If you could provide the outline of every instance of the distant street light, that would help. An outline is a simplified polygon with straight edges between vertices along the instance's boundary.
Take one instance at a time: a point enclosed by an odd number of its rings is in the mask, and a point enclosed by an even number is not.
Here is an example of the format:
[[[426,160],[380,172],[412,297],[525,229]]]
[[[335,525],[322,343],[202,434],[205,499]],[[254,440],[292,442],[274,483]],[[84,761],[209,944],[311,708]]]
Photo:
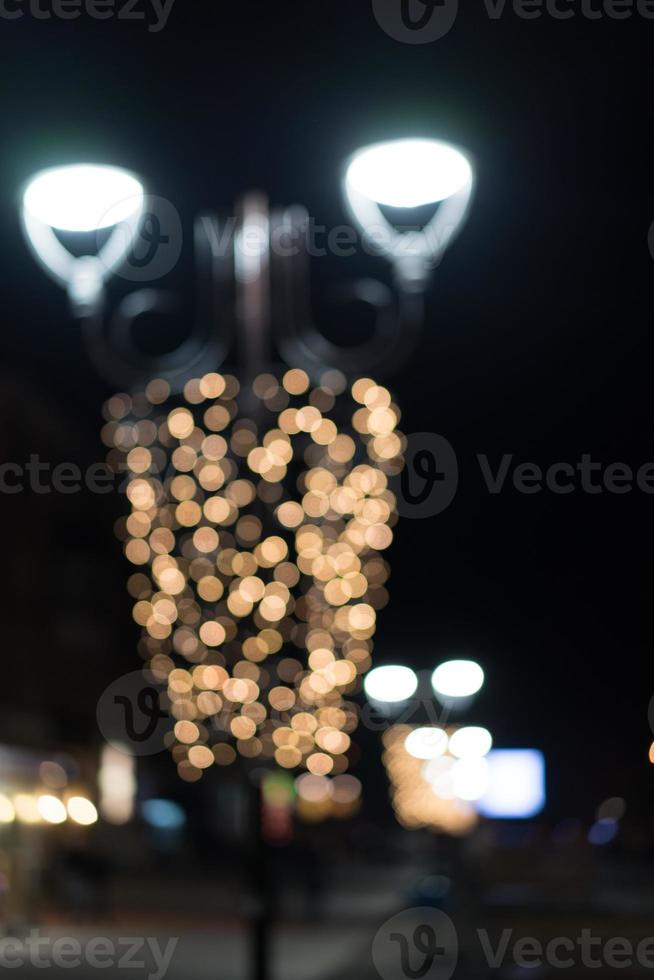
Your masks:
[[[455,710],[460,711],[468,707],[472,698],[482,688],[484,681],[484,672],[479,664],[471,660],[450,660],[438,666],[433,673],[431,680],[432,687],[435,695],[441,704]]]
[[[418,686],[418,679],[414,671],[405,666],[395,665],[384,665],[371,670],[366,676],[364,682],[364,688],[368,698],[372,701],[384,704],[396,704],[408,701],[416,691]]]

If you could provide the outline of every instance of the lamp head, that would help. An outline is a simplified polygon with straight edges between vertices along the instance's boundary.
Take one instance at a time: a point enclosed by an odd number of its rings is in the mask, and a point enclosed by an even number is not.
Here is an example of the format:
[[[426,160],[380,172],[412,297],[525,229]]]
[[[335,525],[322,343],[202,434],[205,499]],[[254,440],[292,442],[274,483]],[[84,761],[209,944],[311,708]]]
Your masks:
[[[364,690],[369,701],[379,709],[388,713],[395,709],[401,708],[416,692],[418,685],[418,678],[415,672],[409,667],[398,665],[384,665],[371,670],[366,676],[364,682]]]
[[[472,169],[469,161],[462,152],[447,143],[428,139],[401,139],[379,143],[360,150],[351,158],[347,168],[346,181],[349,187],[379,204],[400,208],[412,208],[439,202],[453,195],[472,182]]]
[[[451,710],[463,711],[471,704],[473,698],[481,689],[484,683],[485,677],[482,667],[474,661],[470,660],[457,659],[444,662],[435,669],[431,678],[431,683],[434,694],[439,702]]]
[[[474,173],[470,158],[459,149],[447,143],[432,139],[401,139],[379,143],[360,149],[347,161],[343,181],[344,194],[351,214],[370,244],[393,261],[400,285],[410,289],[423,289],[430,272],[462,225],[467,214],[474,184]],[[410,210],[428,205],[438,205],[434,215],[424,227],[402,232],[393,226],[382,210],[383,206]]]
[[[105,165],[77,164],[50,168],[39,173],[30,180],[24,192],[23,207],[35,219],[57,230],[73,232],[91,232],[109,227],[129,218],[140,208],[143,195],[143,186],[134,176],[122,169]]]
[[[24,233],[35,255],[47,272],[68,290],[75,312],[85,312],[97,305],[105,281],[127,256],[137,236],[145,207],[145,191],[142,182],[127,170],[110,166],[91,164],[75,164],[50,168],[40,172],[29,180],[23,192],[21,214]],[[113,228],[109,236],[96,255],[73,256],[65,247],[55,232],[87,234]]]

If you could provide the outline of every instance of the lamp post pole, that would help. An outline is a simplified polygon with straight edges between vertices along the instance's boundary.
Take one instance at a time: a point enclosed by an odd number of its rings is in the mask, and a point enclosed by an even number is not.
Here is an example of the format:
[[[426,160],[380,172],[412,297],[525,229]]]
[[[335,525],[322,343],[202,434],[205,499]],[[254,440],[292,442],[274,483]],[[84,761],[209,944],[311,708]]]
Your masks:
[[[254,906],[252,915],[250,960],[252,980],[269,980],[271,973],[271,931],[274,909],[273,885],[270,864],[269,845],[265,837],[263,825],[263,801],[262,786],[259,781],[252,780],[249,789],[250,811],[251,824],[249,837],[252,842],[251,855],[251,883]]]
[[[251,399],[246,409],[256,423],[262,412],[261,401],[254,396],[251,383],[270,365],[271,351],[270,334],[271,312],[269,251],[269,221],[267,200],[260,191],[246,194],[239,206],[239,223],[234,248],[235,310],[237,344],[244,394]],[[271,973],[271,936],[274,911],[273,884],[268,843],[263,828],[263,784],[261,780],[250,778],[249,795],[251,858],[250,886],[254,897],[250,935],[251,980],[269,980]]]

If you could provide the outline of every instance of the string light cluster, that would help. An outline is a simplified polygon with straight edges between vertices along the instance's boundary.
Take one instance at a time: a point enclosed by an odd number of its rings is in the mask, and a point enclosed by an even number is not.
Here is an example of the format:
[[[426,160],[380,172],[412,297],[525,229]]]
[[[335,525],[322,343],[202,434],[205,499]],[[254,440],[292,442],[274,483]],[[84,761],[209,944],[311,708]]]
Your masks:
[[[168,382],[155,379],[139,395],[117,394],[106,403],[103,436],[113,470],[127,472],[126,491],[132,511],[117,527],[127,558],[137,568],[128,581],[135,621],[142,627],[140,651],[154,680],[167,684],[168,707],[175,721],[169,744],[181,777],[192,782],[213,764],[228,765],[240,756],[272,758],[285,770],[300,767],[321,778],[344,773],[352,758],[351,734],[357,726],[358,708],[351,700],[370,664],[378,611],[388,602],[389,566],[381,555],[392,543],[397,504],[387,482],[402,464],[403,439],[397,431],[400,414],[388,391],[370,379],[358,379],[347,393],[341,373],[328,371],[312,389],[306,372],[292,368],[280,379],[265,373],[243,392],[235,377],[213,373],[187,383],[180,402],[171,403]]]

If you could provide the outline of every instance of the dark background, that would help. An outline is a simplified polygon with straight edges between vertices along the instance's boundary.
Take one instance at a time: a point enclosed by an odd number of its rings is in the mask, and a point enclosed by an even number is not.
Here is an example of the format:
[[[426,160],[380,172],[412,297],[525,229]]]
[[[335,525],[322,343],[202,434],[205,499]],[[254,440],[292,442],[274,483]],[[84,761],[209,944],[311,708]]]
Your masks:
[[[183,260],[169,284],[184,289],[192,310],[192,219],[203,208],[230,213],[235,197],[252,186],[266,189],[274,203],[303,202],[320,225],[345,222],[338,179],[342,161],[354,148],[377,138],[433,134],[467,147],[477,161],[478,187],[468,224],[437,271],[421,348],[407,367],[388,381],[404,411],[403,432],[440,432],[455,446],[461,471],[459,494],[446,512],[430,520],[402,521],[392,549],[391,605],[380,616],[377,657],[428,669],[450,655],[472,656],[483,664],[488,678],[476,715],[493,730],[497,745],[543,747],[548,759],[551,815],[588,818],[606,796],[623,795],[633,815],[649,823],[648,704],[651,693],[651,495],[520,495],[511,488],[491,497],[484,486],[474,454],[487,453],[496,466],[504,453],[545,466],[589,454],[604,464],[654,461],[650,383],[652,271],[647,232],[654,218],[652,113],[654,20],[521,20],[508,8],[501,20],[489,20],[482,3],[466,3],[449,35],[427,46],[399,44],[380,30],[368,2],[275,2],[178,0],[165,30],[155,35],[142,22],[0,19],[3,138],[0,186],[2,264],[4,268],[1,456],[23,464],[35,452],[44,460],[85,465],[102,457],[100,404],[112,390],[90,367],[77,327],[68,317],[65,295],[38,270],[21,237],[16,205],[21,182],[40,167],[79,159],[120,163],[144,175],[151,190],[175,203],[187,232]],[[2,497],[4,570],[2,597],[5,723],[23,705],[40,710],[43,724],[59,735],[91,733],[96,699],[112,677],[139,666],[123,561],[111,527],[125,505],[117,496],[25,494]],[[370,272],[389,277],[383,261],[331,258],[320,267],[318,281]]]

